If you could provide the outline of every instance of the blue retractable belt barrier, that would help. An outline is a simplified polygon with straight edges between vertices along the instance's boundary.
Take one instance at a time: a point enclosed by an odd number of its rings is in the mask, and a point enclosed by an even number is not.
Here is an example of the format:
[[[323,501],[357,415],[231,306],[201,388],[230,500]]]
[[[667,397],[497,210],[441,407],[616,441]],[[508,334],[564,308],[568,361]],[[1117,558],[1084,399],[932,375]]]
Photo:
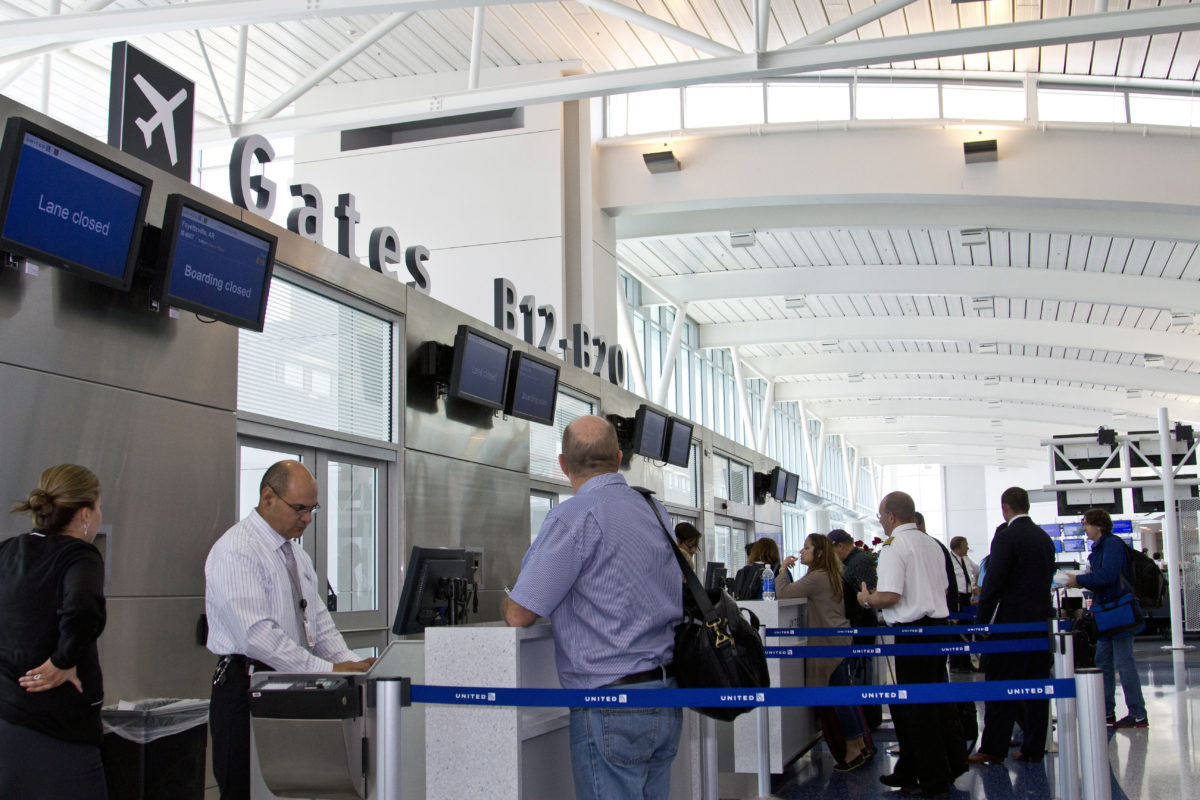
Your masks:
[[[1030,623],[1009,623],[985,625],[938,625],[916,626],[879,627],[815,628],[768,628],[763,631],[765,636],[879,636],[883,635],[900,636],[961,635],[1003,633],[1047,633],[1049,624],[1045,622],[1032,622]]]
[[[975,642],[900,644],[808,646],[800,645],[763,648],[767,658],[803,658],[836,657],[939,655],[979,653],[1006,653],[1048,650],[1050,646],[1049,638],[1028,638],[1014,640]]]
[[[532,689],[411,685],[411,702],[463,705],[534,707],[592,707],[625,708],[681,707],[689,708],[769,706],[831,706],[887,703],[892,704],[1022,699],[1030,697],[1047,698],[1069,698],[1075,696],[1075,683],[1072,679],[914,684],[856,687],[737,689],[629,689],[622,687],[592,690]]]
[[[947,617],[948,619],[955,620],[974,620],[976,617],[976,612],[972,611],[966,611],[964,612],[950,612]]]

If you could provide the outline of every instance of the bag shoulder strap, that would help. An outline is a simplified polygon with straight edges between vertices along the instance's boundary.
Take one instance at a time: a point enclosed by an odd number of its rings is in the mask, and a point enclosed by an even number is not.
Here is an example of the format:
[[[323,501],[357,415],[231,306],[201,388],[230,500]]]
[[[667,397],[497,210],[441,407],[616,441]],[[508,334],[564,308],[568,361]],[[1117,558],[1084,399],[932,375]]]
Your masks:
[[[707,595],[694,570],[683,556],[676,544],[664,521],[658,508],[651,499],[652,491],[643,487],[630,487],[642,495],[651,508],[657,520],[680,567],[687,588],[697,606],[703,614],[706,621],[715,621],[719,615]]]

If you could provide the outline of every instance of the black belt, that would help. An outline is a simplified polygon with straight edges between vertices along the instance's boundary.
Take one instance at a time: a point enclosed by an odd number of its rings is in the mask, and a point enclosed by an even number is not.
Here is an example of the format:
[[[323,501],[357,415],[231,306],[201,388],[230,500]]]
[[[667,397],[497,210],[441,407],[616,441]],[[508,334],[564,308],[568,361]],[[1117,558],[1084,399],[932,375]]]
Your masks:
[[[609,687],[646,682],[654,680],[665,680],[669,678],[674,677],[675,673],[674,665],[673,664],[660,665],[651,669],[640,672],[627,675],[614,681],[606,686]]]
[[[213,686],[223,686],[228,678],[228,674],[230,670],[239,675],[248,675],[250,666],[257,671],[271,671],[271,667],[259,661],[240,654],[220,655],[212,680]]]

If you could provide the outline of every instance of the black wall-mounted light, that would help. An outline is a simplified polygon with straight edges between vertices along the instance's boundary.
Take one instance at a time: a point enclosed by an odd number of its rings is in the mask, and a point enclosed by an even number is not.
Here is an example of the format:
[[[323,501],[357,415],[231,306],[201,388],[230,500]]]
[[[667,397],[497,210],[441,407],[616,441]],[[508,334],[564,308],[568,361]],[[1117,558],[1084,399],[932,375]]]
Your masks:
[[[681,163],[670,149],[663,151],[643,154],[643,158],[647,168],[652,173],[659,173],[681,171]]]

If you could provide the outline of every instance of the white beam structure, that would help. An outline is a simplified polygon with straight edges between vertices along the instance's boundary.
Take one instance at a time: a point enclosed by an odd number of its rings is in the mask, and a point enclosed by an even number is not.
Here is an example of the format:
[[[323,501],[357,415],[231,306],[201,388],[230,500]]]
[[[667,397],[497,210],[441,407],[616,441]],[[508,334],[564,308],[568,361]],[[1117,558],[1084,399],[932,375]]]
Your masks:
[[[746,359],[747,363],[777,379],[793,376],[888,373],[922,373],[973,376],[982,375],[1015,378],[1034,378],[1048,381],[1071,382],[1142,389],[1191,396],[1200,401],[1200,373],[1073,359],[975,353],[873,352],[866,353],[826,353]],[[897,328],[897,333],[903,336],[903,328]]]
[[[770,17],[770,0],[754,0],[754,24],[756,51],[760,53],[768,50],[768,36]]]
[[[1045,453],[1036,459],[1028,459],[1017,457],[1001,457],[984,455],[976,453],[956,453],[937,450],[928,451],[908,451],[904,454],[898,454],[873,457],[874,462],[880,466],[891,465],[905,465],[917,463],[948,465],[967,465],[1018,468],[1022,469],[1045,462]]]
[[[1041,439],[1063,433],[1063,423],[1020,420],[1001,420],[1001,426],[992,426],[990,418],[977,418],[923,415],[901,416],[832,417],[827,419],[827,427],[830,432],[849,436],[855,442],[867,442],[874,436],[894,436],[899,434],[920,435],[928,433],[982,435]],[[1102,424],[1111,427],[1111,421],[1107,420],[1093,425],[1086,423],[1077,426],[1082,430],[1094,430]],[[1075,422],[1073,413],[1067,420],[1068,424]]]
[[[1001,430],[1012,421],[1040,423],[1044,422],[1057,426],[1056,434],[1084,433],[1103,425],[1111,427],[1115,424],[1112,409],[1092,410],[1063,406],[1049,406],[1023,401],[996,400],[994,406],[989,403],[994,399],[952,398],[890,398],[885,401],[879,397],[857,397],[859,398],[803,401],[802,405],[825,418],[830,425],[843,425],[849,420],[884,420],[889,417],[899,420],[907,418],[937,417],[987,421],[999,419],[1003,424],[995,430]],[[1128,413],[1123,425],[1145,428],[1153,425],[1154,419],[1149,412]]]
[[[627,367],[632,373],[636,392],[641,396],[649,399],[649,393],[646,386],[644,366],[641,351],[637,343],[630,307],[624,289],[623,281],[616,281],[616,298],[619,329],[619,335],[624,339],[623,346],[626,356],[630,362]]]
[[[390,14],[326,62],[303,80],[291,87],[270,103],[265,106],[252,118],[251,122],[272,118],[286,108],[334,72],[347,64],[369,47],[413,16],[415,11]]]
[[[661,406],[665,406],[668,392],[675,371],[675,367],[686,323],[687,304],[682,304],[675,307],[675,316],[667,349],[663,357],[663,367],[655,388],[655,403]]]
[[[1051,19],[830,44],[792,51],[720,57],[682,63],[570,76],[522,84],[419,97],[365,107],[240,125],[235,134],[298,135],[325,132],[351,126],[379,125],[613,94],[718,81],[756,80],[770,77],[981,52],[1130,37],[1200,29],[1200,3]],[[72,21],[75,25],[92,24],[92,30],[71,31],[68,26],[53,27],[46,22],[19,20],[0,24],[0,36],[25,44],[132,36],[126,25],[137,21],[137,33],[156,32],[150,18],[127,17],[108,21],[107,15],[162,14],[158,7],[93,15],[105,19]],[[156,30],[262,21],[247,18],[263,13],[262,6],[285,4],[283,0],[211,0],[201,3],[169,7],[169,11],[189,12],[178,20],[164,14]],[[387,10],[425,10],[429,8],[511,4],[510,0],[410,0],[385,4]],[[340,12],[326,13],[330,7],[343,9],[341,15],[349,13],[335,0],[303,15],[337,16]],[[218,141],[226,137],[223,131],[197,131],[196,142]],[[208,22],[195,9],[221,5],[226,11]],[[357,6],[359,13],[384,10],[369,4]],[[431,99],[439,102],[439,111],[430,111]],[[246,14],[236,14],[244,6]]]
[[[737,349],[733,347],[730,351],[733,364],[739,414],[747,438],[755,449],[761,452],[763,448],[756,438],[755,426],[751,417],[748,391],[742,365],[742,360]]]
[[[1165,357],[1190,361],[1197,357],[1197,336],[1187,334],[1084,323],[966,316],[916,317],[856,316],[789,319],[701,325],[700,346],[706,348],[825,341],[894,341],[899,334],[906,341],[1005,342],[1011,344],[1075,348],[1140,354],[1155,353]],[[1103,377],[1101,366],[1095,378],[1100,381]]]
[[[759,451],[765,453],[774,401],[774,394],[776,382],[772,379],[766,379],[767,387],[764,399],[764,403],[760,420],[758,435],[756,440],[759,444]]]
[[[865,452],[881,445],[902,444],[967,444],[992,450],[998,447],[1046,451],[1041,443],[1049,437],[1042,433],[1019,435],[1011,433],[995,434],[985,427],[968,432],[952,429],[909,432],[896,425],[887,425],[870,432],[859,432],[853,435],[853,443]],[[835,433],[837,427],[831,424],[828,429],[831,435],[845,435]]]
[[[229,109],[225,102],[223,94],[200,30],[196,30],[195,36],[214,92],[217,98],[220,109],[224,120],[227,125],[231,125],[234,121]]]
[[[781,48],[781,52],[793,50],[828,42],[909,5],[915,0],[878,0],[875,4],[805,36]]]
[[[812,482],[814,494],[820,495],[821,477],[817,470],[817,464],[812,445],[812,438],[810,432],[810,419],[805,403],[801,401],[798,405],[801,421],[802,434],[801,438],[803,454]]]
[[[863,448],[872,458],[877,460],[909,454],[928,454],[935,453],[946,455],[990,456],[994,462],[996,459],[1032,461],[1043,461],[1047,459],[1046,449],[1041,447],[1021,448],[1005,448],[1003,454],[996,454],[996,448],[981,447],[970,444],[945,443],[915,444],[899,440],[895,443],[875,445],[869,448]]]
[[[244,118],[246,70],[249,27],[242,25],[238,31],[236,58],[236,71],[234,88],[233,111],[233,123],[241,123]]]
[[[482,47],[486,9],[482,6],[477,6],[474,10],[472,35],[467,88],[472,90],[478,88],[481,68],[482,54]]]
[[[1035,300],[1115,305],[1200,312],[1200,282],[1103,272],[953,265],[947,266],[915,265],[836,265],[737,270],[654,277],[657,284],[684,302],[830,294],[991,296],[1012,297]]]
[[[989,385],[980,380],[928,379],[909,379],[905,380],[867,380],[857,383],[826,381],[780,383],[776,390],[776,403],[795,399],[803,401],[862,398],[931,398],[1024,402],[1071,408],[1078,408],[1112,412],[1116,410],[1147,416],[1151,416],[1162,403],[1160,398],[1131,398],[1120,392],[1093,388],[1065,387],[1009,382]],[[1172,403],[1173,416],[1187,421],[1200,420],[1200,403],[1180,402]]]
[[[613,0],[576,0],[581,4],[600,12],[620,19],[691,47],[711,56],[722,57],[742,55],[741,51],[719,43],[667,22],[660,18],[649,15]]]

